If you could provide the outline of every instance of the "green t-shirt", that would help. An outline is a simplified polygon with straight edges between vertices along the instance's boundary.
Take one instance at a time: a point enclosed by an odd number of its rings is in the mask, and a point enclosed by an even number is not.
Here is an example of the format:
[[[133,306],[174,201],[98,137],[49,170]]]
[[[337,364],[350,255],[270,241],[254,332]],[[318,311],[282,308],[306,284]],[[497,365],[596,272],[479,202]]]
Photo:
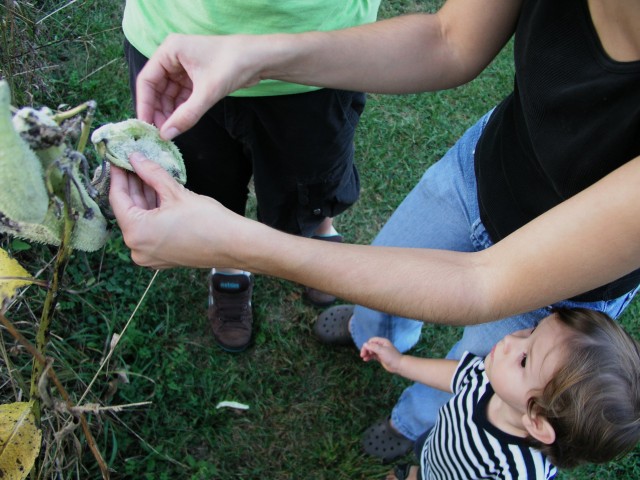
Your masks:
[[[122,24],[124,33],[128,41],[145,56],[150,57],[169,33],[197,34],[223,34],[242,33],[248,34],[291,33],[307,31],[329,31],[376,21],[380,0],[202,0],[198,1],[158,0],[127,0]],[[263,96],[299,93],[316,89],[312,87],[265,79],[257,85],[234,92],[233,96]]]

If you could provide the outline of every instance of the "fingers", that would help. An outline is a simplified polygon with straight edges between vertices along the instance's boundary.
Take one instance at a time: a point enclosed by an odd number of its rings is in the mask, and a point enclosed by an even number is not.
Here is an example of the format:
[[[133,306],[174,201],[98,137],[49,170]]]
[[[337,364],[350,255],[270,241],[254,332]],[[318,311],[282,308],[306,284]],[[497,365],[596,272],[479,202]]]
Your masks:
[[[184,66],[188,59],[181,58],[184,54],[181,35],[175,35],[169,37],[157,50],[149,60],[139,74],[136,81],[136,112],[139,119],[155,124],[161,131],[161,137],[168,141],[193,126],[209,107],[203,104],[203,94],[194,94],[194,82],[189,73],[188,69],[194,67]]]
[[[376,358],[381,351],[383,347],[377,344],[370,341],[369,341],[364,344],[362,348],[362,352],[366,352],[367,357]]]
[[[161,128],[177,107],[189,97],[192,88],[191,80],[179,62],[173,56],[170,49],[161,47],[149,60],[139,74],[136,80],[136,113],[138,118]]]
[[[367,348],[366,344],[364,345],[363,345],[360,351],[360,357],[366,362],[375,359],[375,358],[372,352]]]
[[[378,337],[373,337],[363,344],[360,354],[361,358],[365,361],[377,360],[387,371],[393,371],[394,366],[390,365],[394,362],[395,355],[399,353],[393,344],[389,339]]]
[[[169,80],[163,76],[163,70],[152,63],[154,59],[150,59],[138,76],[136,82],[136,114],[138,118],[148,123],[154,124],[158,126],[164,123],[163,117],[168,117],[171,112],[167,112],[162,108],[158,108],[161,104],[158,100],[164,97],[163,92],[166,90]]]
[[[186,131],[195,125],[198,121],[213,105],[213,101],[209,92],[194,85],[194,89],[184,101],[180,101],[173,104],[177,107],[171,114],[160,128],[160,134],[163,139],[168,140],[172,139],[181,133]]]
[[[154,191],[152,190],[143,182],[137,174],[128,174],[127,177],[128,189],[128,193],[134,206],[145,210],[149,210],[157,207],[157,202]],[[151,194],[147,192],[151,190]]]
[[[378,354],[382,351],[383,347],[378,340],[387,340],[376,337],[373,337],[363,344],[360,354],[361,358],[365,361],[378,360],[379,362],[379,356]]]
[[[218,100],[237,88],[229,79],[235,79],[236,75],[230,74],[224,69],[212,67],[214,58],[211,53],[211,37],[172,34],[163,42],[138,75],[136,86],[137,90],[137,102],[136,109],[138,118],[156,125],[160,130],[161,137],[166,140],[170,140],[194,126],[201,117]],[[219,65],[225,66],[225,58],[216,58]]]
[[[135,153],[130,156],[130,162],[137,174],[130,173],[113,165],[111,169],[111,184],[109,198],[114,214],[122,228],[126,228],[130,220],[134,218],[139,212],[134,212],[133,209],[150,210],[158,208],[164,199],[175,198],[183,189],[160,165],[146,159],[141,153]]]
[[[386,346],[392,346],[392,342],[388,339],[383,337],[372,337],[366,342],[371,346],[375,345],[383,347]]]
[[[162,77],[158,75],[169,75],[164,69],[156,64],[148,63],[139,75],[137,81],[137,100],[136,111],[139,119],[155,125],[160,129],[161,139],[170,140],[194,126],[201,117],[214,104],[211,95],[207,88],[196,88],[188,74],[184,71],[171,77]]]
[[[110,185],[109,200],[114,213],[117,218],[121,217],[127,210],[134,206],[134,203],[130,193],[130,186],[128,178],[129,174],[121,168],[111,165],[110,170]]]

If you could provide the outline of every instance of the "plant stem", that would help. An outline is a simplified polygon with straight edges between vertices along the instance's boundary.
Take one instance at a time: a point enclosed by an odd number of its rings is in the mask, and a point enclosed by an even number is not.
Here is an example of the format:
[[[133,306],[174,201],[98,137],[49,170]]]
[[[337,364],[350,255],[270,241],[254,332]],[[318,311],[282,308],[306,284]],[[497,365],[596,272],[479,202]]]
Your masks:
[[[71,203],[67,197],[65,200],[63,235],[54,266],[53,277],[45,301],[38,330],[36,334],[36,349],[43,357],[46,356],[46,350],[50,335],[50,328],[59,296],[60,283],[72,252],[71,237],[76,221],[74,214],[71,207]],[[30,389],[30,399],[33,400],[33,413],[37,424],[39,425],[41,417],[41,401],[38,389],[38,382],[44,370],[44,366],[39,362],[34,362],[32,369]]]
[[[52,368],[48,363],[46,358],[32,345],[28,341],[2,313],[0,313],[0,322],[7,330],[34,358],[34,363],[38,363],[41,367],[43,374],[47,374],[54,383],[70,412],[74,411],[75,407],[69,395],[63,386]],[[81,426],[87,440],[87,443],[97,462],[102,474],[103,480],[108,480],[110,477],[108,468],[97,446],[89,428],[88,422],[81,410],[75,415],[79,418]],[[32,478],[38,478],[34,469],[32,472]]]

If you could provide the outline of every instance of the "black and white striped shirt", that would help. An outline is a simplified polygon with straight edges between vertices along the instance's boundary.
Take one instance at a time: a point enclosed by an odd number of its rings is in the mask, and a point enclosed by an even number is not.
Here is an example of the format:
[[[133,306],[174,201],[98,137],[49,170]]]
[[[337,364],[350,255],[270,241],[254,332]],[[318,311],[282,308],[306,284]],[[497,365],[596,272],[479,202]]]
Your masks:
[[[555,477],[557,470],[541,452],[527,445],[525,439],[505,433],[491,424],[487,417],[488,402],[494,393],[485,373],[484,360],[465,352],[452,379],[453,398],[441,408],[437,422],[427,438],[423,447],[420,461],[422,478],[431,480],[440,479],[446,480],[501,479],[551,479]]]

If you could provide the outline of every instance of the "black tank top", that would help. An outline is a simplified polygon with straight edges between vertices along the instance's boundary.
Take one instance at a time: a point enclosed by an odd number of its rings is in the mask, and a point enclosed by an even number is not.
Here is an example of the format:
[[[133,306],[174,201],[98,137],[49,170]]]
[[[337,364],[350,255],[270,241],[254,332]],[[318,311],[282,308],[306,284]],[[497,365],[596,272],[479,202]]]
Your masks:
[[[618,62],[611,59],[604,51],[591,19],[586,0],[525,0],[518,23],[514,43],[515,71],[514,92],[496,107],[476,148],[475,161],[481,219],[495,243],[546,211],[584,189],[640,154],[640,61]],[[574,298],[581,301],[609,300],[628,292],[640,283],[640,269],[623,278]]]

